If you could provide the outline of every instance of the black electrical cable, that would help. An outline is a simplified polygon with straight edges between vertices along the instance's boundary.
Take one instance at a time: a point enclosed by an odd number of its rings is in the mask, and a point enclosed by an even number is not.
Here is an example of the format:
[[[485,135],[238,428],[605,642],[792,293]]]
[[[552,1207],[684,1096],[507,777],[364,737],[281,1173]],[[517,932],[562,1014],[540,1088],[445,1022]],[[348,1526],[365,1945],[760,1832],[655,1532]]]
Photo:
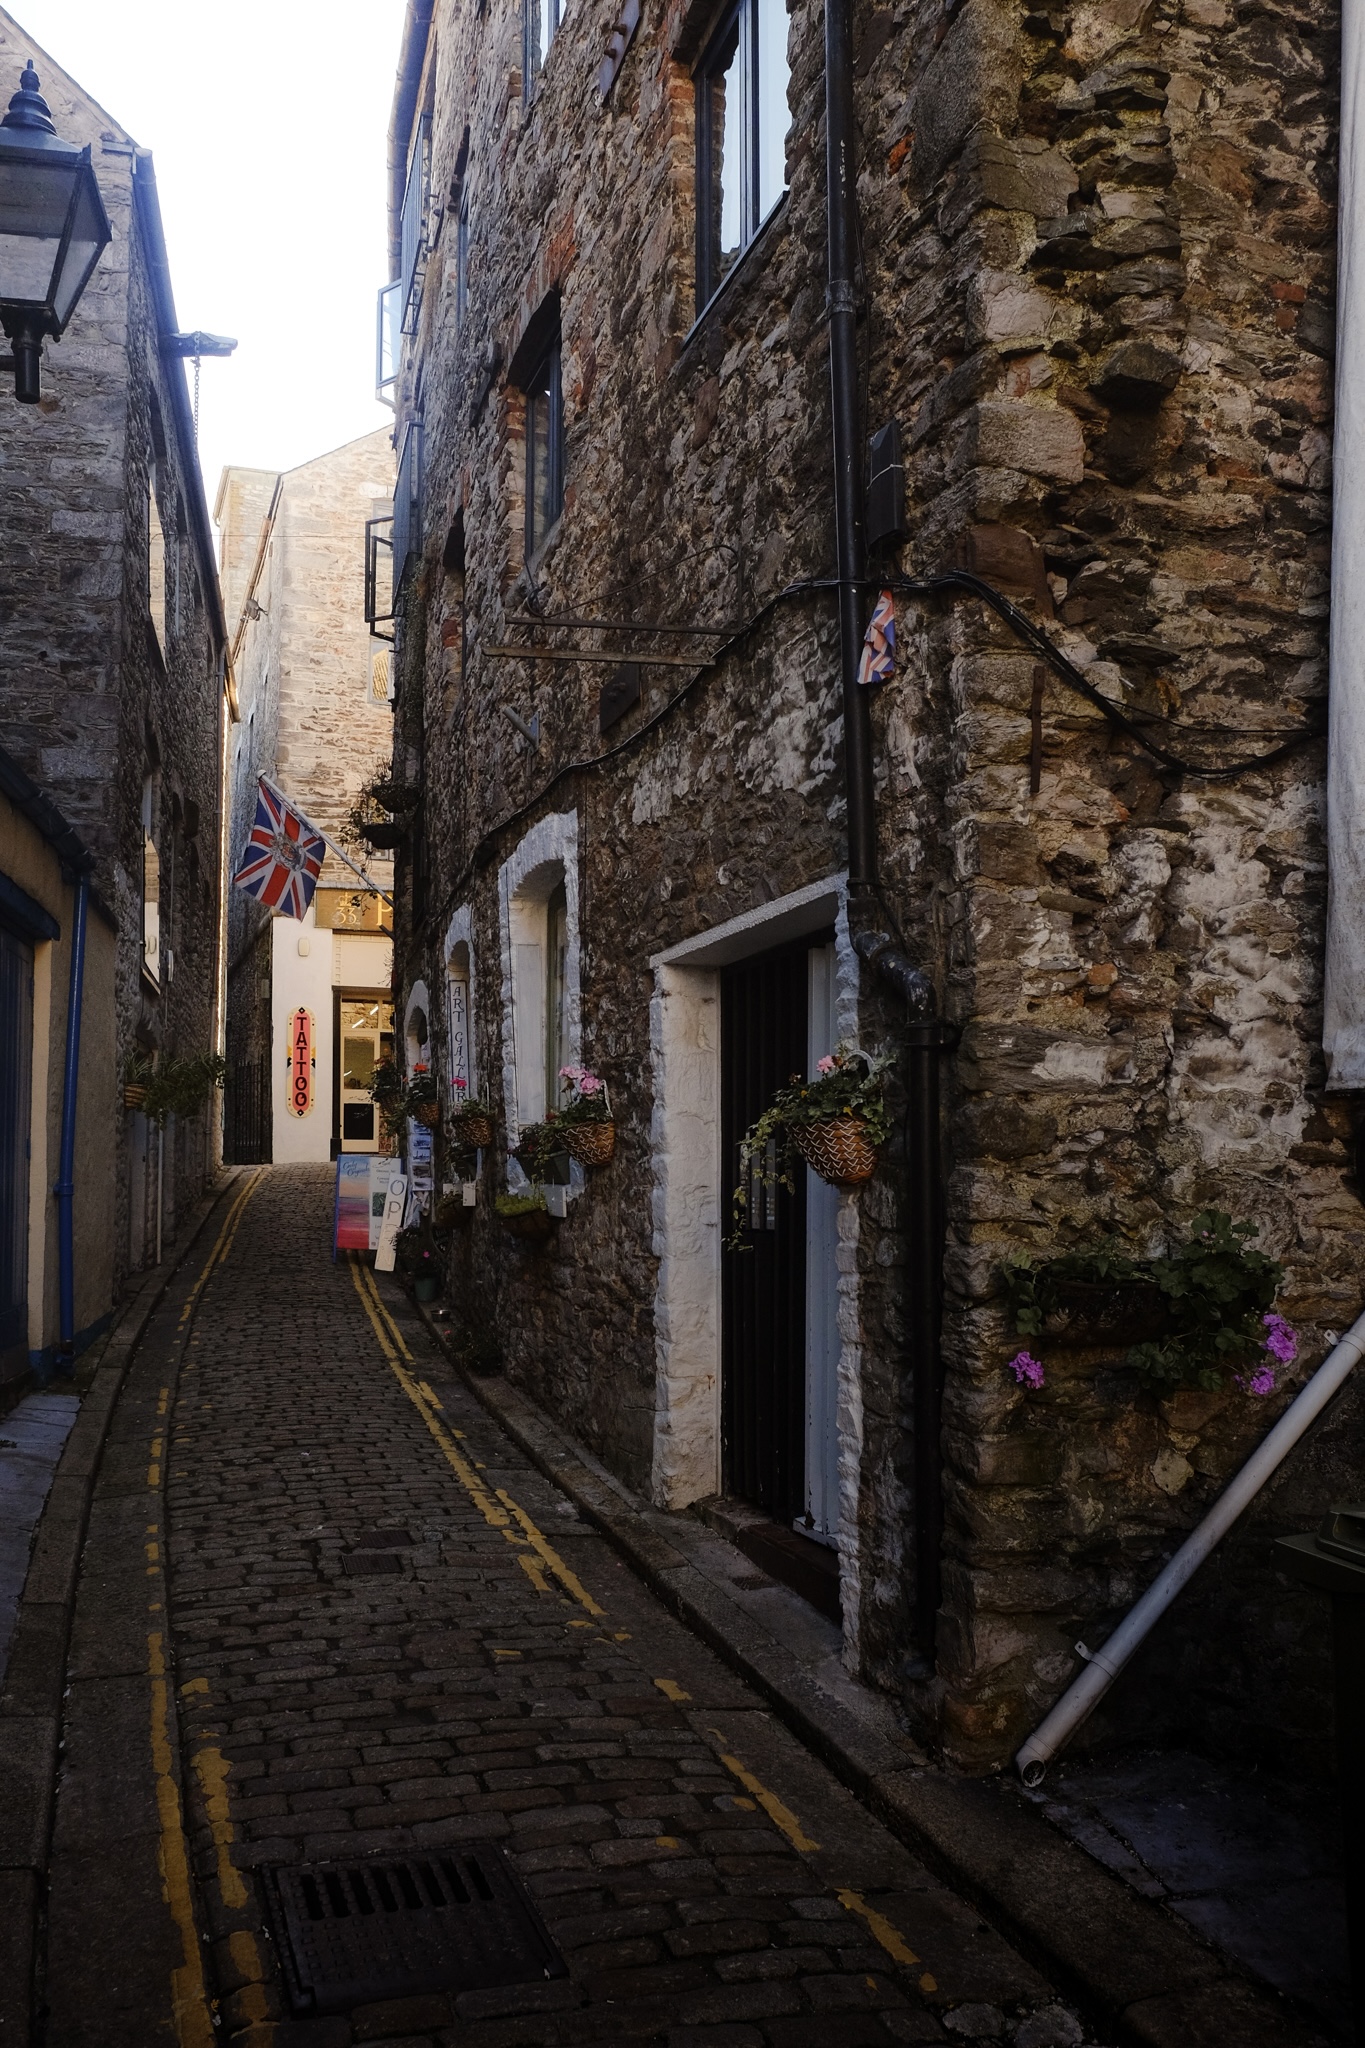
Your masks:
[[[958,591],[978,598],[996,612],[1053,671],[1064,685],[1083,698],[1142,749],[1174,770],[1216,780],[1271,766],[1304,745],[1324,737],[1325,727],[1315,725],[1298,728],[1287,740],[1264,754],[1214,766],[1188,761],[1147,736],[1143,729],[1085,679],[1085,675],[1020,608],[993,586],[968,571],[954,570],[919,579],[900,576],[868,577],[865,588],[886,588],[901,596],[948,596]],[[636,746],[659,727],[731,653],[743,645],[780,605],[802,595],[841,587],[838,577],[800,578],[777,591],[698,665],[697,671],[629,735],[600,753],[563,764],[542,784],[536,793],[481,834],[468,862],[447,891],[446,904],[455,899],[474,873],[485,866],[500,835],[534,813],[565,779],[600,767]],[[890,915],[880,888],[874,893]]]
[[[1147,736],[1139,726],[1091,684],[1080,670],[1032,620],[998,590],[970,572],[953,570],[922,579],[890,578],[881,586],[904,595],[925,596],[964,591],[990,606],[1052,669],[1066,686],[1086,700],[1139,746],[1172,769],[1214,780],[1271,766],[1309,742],[1325,737],[1322,725],[1302,726],[1280,745],[1262,754],[1215,766],[1188,761]]]

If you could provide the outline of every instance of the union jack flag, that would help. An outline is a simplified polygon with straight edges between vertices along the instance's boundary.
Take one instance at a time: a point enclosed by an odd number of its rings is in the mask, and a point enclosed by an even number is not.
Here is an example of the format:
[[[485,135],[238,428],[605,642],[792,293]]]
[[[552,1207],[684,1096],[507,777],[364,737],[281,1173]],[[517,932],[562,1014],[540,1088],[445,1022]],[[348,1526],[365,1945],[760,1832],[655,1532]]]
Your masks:
[[[247,840],[242,864],[233,878],[234,883],[276,912],[302,921],[312,900],[325,855],[326,842],[309,821],[262,777],[259,781],[256,818]]]

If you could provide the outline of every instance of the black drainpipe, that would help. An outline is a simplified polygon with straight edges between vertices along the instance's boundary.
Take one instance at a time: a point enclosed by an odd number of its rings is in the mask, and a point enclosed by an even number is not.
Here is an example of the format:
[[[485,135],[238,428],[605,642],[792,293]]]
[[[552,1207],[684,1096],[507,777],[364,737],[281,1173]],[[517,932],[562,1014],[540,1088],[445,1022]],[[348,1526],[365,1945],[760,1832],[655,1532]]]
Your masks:
[[[943,1041],[933,984],[883,932],[860,928],[875,900],[878,880],[869,694],[858,682],[865,572],[862,454],[859,426],[856,320],[857,217],[851,0],[825,0],[828,258],[833,460],[845,759],[850,915],[859,956],[907,1002],[908,1081],[906,1318],[912,1387],[916,1580],[914,1630],[917,1657],[906,1665],[910,1676],[931,1676],[939,1599],[942,1504],[941,1461],[940,1287],[943,1254],[938,1065]]]

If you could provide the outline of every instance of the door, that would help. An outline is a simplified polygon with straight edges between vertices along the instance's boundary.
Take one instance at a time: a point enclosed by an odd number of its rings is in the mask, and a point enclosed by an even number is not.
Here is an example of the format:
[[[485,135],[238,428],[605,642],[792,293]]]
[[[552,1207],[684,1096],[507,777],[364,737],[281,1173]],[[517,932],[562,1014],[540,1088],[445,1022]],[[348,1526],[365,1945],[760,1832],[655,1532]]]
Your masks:
[[[33,988],[33,954],[27,943],[0,927],[0,1380],[28,1369],[27,1292],[30,1077]]]
[[[805,1500],[796,1527],[815,1540],[837,1548],[839,1513],[837,1416],[839,1341],[838,1322],[838,1216],[840,1192],[808,1168],[802,1168],[806,1182],[806,1387]],[[807,956],[808,979],[807,1074],[814,1074],[819,1060],[832,1052],[837,1041],[836,1006],[836,955],[834,944],[811,947]]]
[[[376,1153],[383,1148],[378,1108],[368,1091],[379,1059],[394,1057],[393,1007],[390,1001],[378,995],[343,994],[338,998],[339,1142],[342,1153]]]
[[[724,1490],[789,1524],[806,1510],[806,1343],[807,1175],[796,1171],[792,1190],[753,1182],[739,1248],[722,1252],[722,1470]],[[727,1221],[739,1170],[739,1146],[746,1130],[790,1078],[807,1070],[810,941],[802,941],[721,970],[721,1019],[723,1204]]]

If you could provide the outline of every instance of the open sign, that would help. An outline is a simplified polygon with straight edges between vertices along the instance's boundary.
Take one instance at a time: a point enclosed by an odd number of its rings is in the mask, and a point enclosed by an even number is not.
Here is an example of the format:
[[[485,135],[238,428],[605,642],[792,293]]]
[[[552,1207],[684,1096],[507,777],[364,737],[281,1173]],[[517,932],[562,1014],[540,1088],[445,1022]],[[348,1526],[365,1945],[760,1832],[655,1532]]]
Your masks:
[[[311,1011],[301,1007],[292,1014],[289,1024],[289,1107],[292,1114],[300,1118],[308,1114],[313,1106],[315,1060],[314,1051],[314,1020]]]

